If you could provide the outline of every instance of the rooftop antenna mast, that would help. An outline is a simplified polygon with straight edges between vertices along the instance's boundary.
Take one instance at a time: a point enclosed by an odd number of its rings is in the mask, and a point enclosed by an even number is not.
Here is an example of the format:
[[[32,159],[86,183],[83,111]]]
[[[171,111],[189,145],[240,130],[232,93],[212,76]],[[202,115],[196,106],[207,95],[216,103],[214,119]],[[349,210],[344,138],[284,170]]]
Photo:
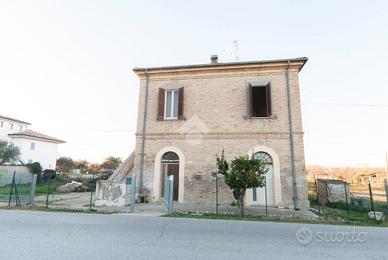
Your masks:
[[[239,61],[238,52],[238,40],[234,40],[233,43],[234,43],[235,53],[235,61],[238,62]]]

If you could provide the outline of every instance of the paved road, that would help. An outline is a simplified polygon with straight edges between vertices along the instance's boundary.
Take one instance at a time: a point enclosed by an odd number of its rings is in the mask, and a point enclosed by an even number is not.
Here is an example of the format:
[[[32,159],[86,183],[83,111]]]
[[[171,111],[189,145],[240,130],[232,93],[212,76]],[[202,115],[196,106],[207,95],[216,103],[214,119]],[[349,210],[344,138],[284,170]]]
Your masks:
[[[320,225],[315,225],[238,221],[183,219],[127,215],[112,215],[57,213],[0,210],[0,259],[185,259],[338,259],[388,259],[388,228],[356,228]],[[326,242],[321,240],[331,239],[337,242]],[[343,240],[345,232],[349,235]]]

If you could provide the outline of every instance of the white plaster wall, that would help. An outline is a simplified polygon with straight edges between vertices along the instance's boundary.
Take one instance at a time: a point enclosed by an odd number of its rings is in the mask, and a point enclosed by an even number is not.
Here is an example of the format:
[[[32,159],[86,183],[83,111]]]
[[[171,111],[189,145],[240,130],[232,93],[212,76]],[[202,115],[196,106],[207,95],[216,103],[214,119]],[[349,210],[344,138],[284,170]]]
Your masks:
[[[26,124],[23,124],[10,121],[2,119],[0,119],[0,140],[4,140],[9,141],[8,134],[15,133],[26,130],[27,126]],[[11,124],[13,124],[13,129],[11,129]]]
[[[56,165],[56,160],[58,156],[58,144],[50,142],[48,142],[26,138],[22,138],[11,138],[11,140],[14,144],[20,148],[21,154],[21,158],[26,164],[30,159],[33,162],[39,162],[43,169],[55,169]],[[31,144],[33,141],[35,144],[35,149],[31,151]]]

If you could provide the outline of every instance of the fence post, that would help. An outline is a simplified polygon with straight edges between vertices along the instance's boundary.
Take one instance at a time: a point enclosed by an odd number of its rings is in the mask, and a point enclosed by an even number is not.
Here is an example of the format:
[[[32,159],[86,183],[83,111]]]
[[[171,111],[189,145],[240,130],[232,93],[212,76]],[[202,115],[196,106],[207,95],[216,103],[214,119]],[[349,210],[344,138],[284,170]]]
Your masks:
[[[388,184],[387,179],[384,179],[384,184],[386,196],[386,206],[388,210]]]
[[[9,198],[9,201],[8,206],[10,206],[12,198],[13,190],[15,183],[15,177],[16,171],[14,171],[13,176],[11,187]]]
[[[264,185],[265,191],[265,215],[268,216],[268,212],[267,197],[267,174],[265,177],[265,187]]]
[[[374,214],[374,218],[377,222],[375,210],[374,208],[373,197],[371,185],[370,180],[368,182],[369,192],[370,198],[371,208]]]
[[[131,189],[131,195],[130,208],[130,212],[133,213],[135,212],[136,195],[136,177],[134,174],[132,178]]]
[[[91,187],[92,187],[93,184],[96,189],[96,187],[94,181],[94,174],[92,174],[92,185],[89,185],[90,189],[90,200],[89,211],[91,211],[93,202],[93,191]]]
[[[49,197],[50,191],[50,182],[48,182],[47,196],[46,199],[46,208],[48,208]]]
[[[318,184],[317,180],[315,179],[316,195],[317,202],[319,215],[319,219],[321,220],[320,204],[319,199]]]
[[[346,208],[348,212],[349,210],[348,197],[347,194],[348,196],[347,191],[347,187],[346,186],[347,182],[344,182],[344,188],[345,194]]]
[[[219,207],[218,198],[218,187],[219,189],[218,184],[218,173],[216,173],[216,214],[217,216],[219,212],[219,208],[218,205]]]
[[[38,177],[37,174],[33,174],[32,179],[31,188],[30,190],[29,205],[33,205],[34,201],[35,191],[36,190],[37,178]]]

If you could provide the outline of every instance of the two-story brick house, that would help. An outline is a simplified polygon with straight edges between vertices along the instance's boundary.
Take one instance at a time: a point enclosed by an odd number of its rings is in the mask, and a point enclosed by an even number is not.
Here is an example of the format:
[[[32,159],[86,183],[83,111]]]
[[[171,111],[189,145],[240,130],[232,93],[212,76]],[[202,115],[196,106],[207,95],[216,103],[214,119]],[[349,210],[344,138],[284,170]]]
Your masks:
[[[216,154],[221,154],[223,149],[228,160],[244,154],[266,157],[270,165],[267,177],[267,203],[272,206],[279,206],[291,208],[308,208],[303,141],[303,136],[298,75],[308,58],[225,63],[218,63],[216,56],[212,56],[211,63],[198,65],[139,68],[133,70],[140,79],[140,85],[134,171],[140,181],[141,192],[148,195],[152,201],[159,201],[163,197],[164,176],[174,174],[174,199],[180,202],[214,203],[215,191]],[[248,205],[261,205],[265,203],[265,189],[252,189],[247,192],[246,200]],[[234,200],[231,191],[222,181],[219,194],[221,203],[229,203]]]

